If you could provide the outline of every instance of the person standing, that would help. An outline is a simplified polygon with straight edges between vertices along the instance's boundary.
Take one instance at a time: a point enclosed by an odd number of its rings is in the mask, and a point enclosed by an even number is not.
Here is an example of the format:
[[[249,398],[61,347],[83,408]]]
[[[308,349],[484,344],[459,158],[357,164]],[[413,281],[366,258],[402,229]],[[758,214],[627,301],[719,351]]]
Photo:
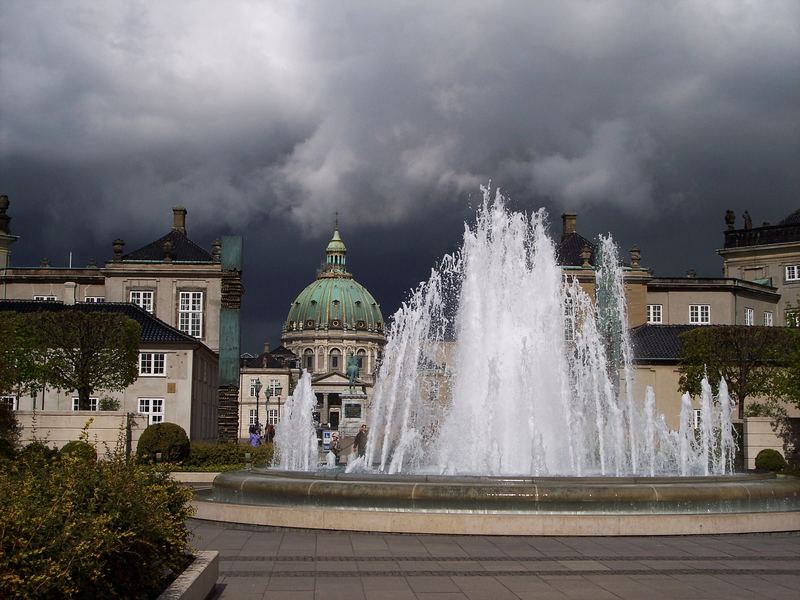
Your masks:
[[[354,449],[356,452],[358,457],[363,457],[365,454],[367,442],[368,432],[366,424],[362,424],[358,433],[355,437],[353,444]]]

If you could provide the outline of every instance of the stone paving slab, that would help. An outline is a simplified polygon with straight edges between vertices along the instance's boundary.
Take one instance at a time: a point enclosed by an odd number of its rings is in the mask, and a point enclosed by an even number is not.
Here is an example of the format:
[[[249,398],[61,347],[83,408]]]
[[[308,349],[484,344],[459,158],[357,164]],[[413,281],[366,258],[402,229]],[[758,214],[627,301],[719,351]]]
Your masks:
[[[189,520],[194,548],[220,550],[220,574],[214,599],[297,600],[301,599],[394,600],[516,600],[521,599],[664,600],[671,599],[720,600],[763,598],[771,600],[800,600],[800,534],[794,533],[652,538],[591,538],[447,536],[309,531]]]

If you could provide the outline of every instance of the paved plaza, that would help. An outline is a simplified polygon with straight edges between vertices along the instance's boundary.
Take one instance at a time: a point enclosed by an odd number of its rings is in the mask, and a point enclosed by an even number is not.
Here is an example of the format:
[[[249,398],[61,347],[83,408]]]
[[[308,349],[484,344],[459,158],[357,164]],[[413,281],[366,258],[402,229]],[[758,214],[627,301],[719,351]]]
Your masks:
[[[800,534],[760,534],[677,537],[510,537],[386,534],[315,531],[215,523],[190,519],[194,548],[220,551],[220,574],[214,598],[230,599],[301,600],[305,599],[396,600],[633,599],[775,599],[800,600]]]

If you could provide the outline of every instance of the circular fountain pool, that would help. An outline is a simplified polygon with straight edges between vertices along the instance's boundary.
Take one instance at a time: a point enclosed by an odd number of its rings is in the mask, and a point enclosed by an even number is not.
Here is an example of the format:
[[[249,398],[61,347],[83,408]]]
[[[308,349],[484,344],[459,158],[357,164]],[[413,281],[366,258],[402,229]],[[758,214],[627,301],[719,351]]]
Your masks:
[[[263,469],[219,474],[210,489],[197,495],[198,518],[291,527],[394,532],[519,535],[656,535],[800,530],[800,479],[771,474],[747,474],[705,477],[468,477],[345,474],[340,472],[302,473]]]

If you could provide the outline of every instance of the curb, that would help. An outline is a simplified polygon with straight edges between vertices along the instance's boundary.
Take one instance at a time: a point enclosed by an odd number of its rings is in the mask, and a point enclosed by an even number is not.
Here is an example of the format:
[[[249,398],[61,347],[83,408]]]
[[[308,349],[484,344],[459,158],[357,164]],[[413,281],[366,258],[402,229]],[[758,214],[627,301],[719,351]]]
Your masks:
[[[158,596],[158,600],[205,600],[214,588],[219,576],[219,551],[198,551],[193,562],[184,570],[163,593]]]

